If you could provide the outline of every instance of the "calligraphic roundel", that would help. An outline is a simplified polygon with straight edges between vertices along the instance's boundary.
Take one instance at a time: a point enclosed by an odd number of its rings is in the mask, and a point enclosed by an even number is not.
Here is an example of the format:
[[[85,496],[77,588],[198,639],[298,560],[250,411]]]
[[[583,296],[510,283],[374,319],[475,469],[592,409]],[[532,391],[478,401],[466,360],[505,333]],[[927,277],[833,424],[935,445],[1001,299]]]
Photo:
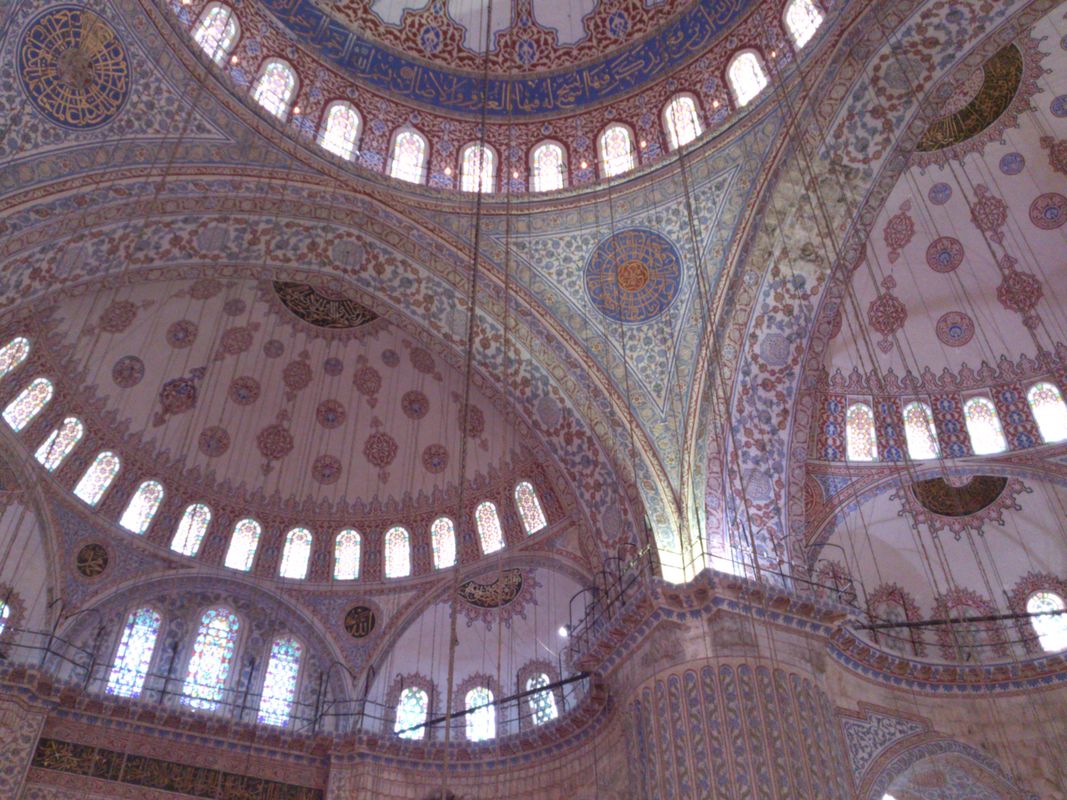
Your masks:
[[[654,231],[635,228],[621,231],[600,242],[592,252],[585,267],[585,288],[591,304],[600,314],[614,321],[626,323],[642,323],[655,319],[669,307],[677,295],[680,286],[682,270],[680,257],[674,245],[662,235]]]

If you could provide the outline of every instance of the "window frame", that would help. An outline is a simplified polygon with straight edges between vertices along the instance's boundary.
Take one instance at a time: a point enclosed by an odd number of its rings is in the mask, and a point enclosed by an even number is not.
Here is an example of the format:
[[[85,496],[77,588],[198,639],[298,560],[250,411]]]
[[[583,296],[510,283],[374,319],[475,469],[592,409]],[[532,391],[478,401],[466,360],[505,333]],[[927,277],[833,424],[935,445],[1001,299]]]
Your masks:
[[[500,160],[496,148],[487,142],[477,141],[472,141],[460,148],[458,156],[458,173],[460,191],[467,194],[491,194],[498,192],[500,170],[498,169]],[[475,148],[481,148],[489,155],[490,173],[488,177],[489,189],[482,187],[483,182],[479,177],[478,182],[478,187],[471,189],[465,188],[467,176],[464,168],[467,154]]]
[[[151,603],[143,603],[127,608],[126,613],[121,617],[123,621],[110,651],[111,655],[103,689],[103,694],[134,699],[138,699],[143,697],[154,667],[158,666],[161,651],[160,640],[165,630],[166,617],[158,606]],[[128,628],[132,616],[146,609],[154,613],[160,620],[153,640],[151,653],[145,671],[145,676],[137,690],[137,694],[127,694],[111,691],[112,676],[116,668],[119,651]]]
[[[348,161],[354,161],[359,154],[359,143],[364,131],[364,123],[362,115],[353,103],[344,99],[335,99],[326,104],[320,116],[320,121],[316,138],[316,143],[327,152],[336,157]],[[334,109],[340,107],[346,108],[355,115],[356,123],[356,129],[348,154],[339,153],[331,149],[324,144],[331,115]]]
[[[696,94],[687,90],[682,90],[671,95],[661,109],[660,119],[664,130],[669,151],[672,152],[698,142],[706,130],[704,123],[702,106]],[[698,130],[693,139],[683,143],[676,141],[672,132],[671,109],[674,103],[681,99],[690,99],[694,105],[694,112]]]
[[[531,146],[528,156],[529,181],[531,193],[541,193],[566,190],[569,185],[569,154],[567,148],[561,141],[551,138],[538,140]],[[561,151],[561,171],[560,175],[561,183],[559,187],[547,189],[535,188],[540,173],[537,167],[535,158],[538,151],[547,146],[555,146]]]
[[[225,3],[214,0],[204,7],[193,26],[190,36],[202,53],[218,66],[224,65],[227,59],[235,50],[242,37],[242,30],[239,18],[234,8]],[[232,20],[235,30],[229,47],[219,48],[217,52],[213,54],[207,51],[203,45],[197,38],[197,34],[203,25],[207,15],[216,8],[228,11],[227,26]]]
[[[726,83],[729,88],[732,101],[736,110],[748,107],[757,101],[771,85],[771,78],[762,53],[756,48],[748,47],[737,51],[732,55],[725,68]],[[743,101],[733,74],[734,65],[743,57],[749,54],[754,56],[765,83],[753,94]]]
[[[640,165],[640,159],[637,146],[637,140],[633,128],[627,123],[620,120],[612,120],[603,126],[596,139],[597,160],[600,177],[604,179],[611,179],[623,176],[638,169]],[[608,132],[615,128],[620,128],[626,132],[630,146],[631,162],[629,166],[616,172],[609,172],[604,145],[604,140]]]
[[[301,81],[298,73],[288,60],[279,56],[268,56],[263,59],[256,74],[256,79],[251,83],[250,96],[258,108],[280,122],[287,122],[301,88]],[[262,103],[257,96],[260,84],[263,80],[270,65],[276,63],[282,65],[288,70],[293,79],[292,89],[282,104],[280,113],[276,113]]]
[[[815,39],[826,20],[826,11],[817,0],[790,0],[783,9],[781,21],[784,30],[795,52],[799,52]],[[810,2],[820,16],[820,20],[810,35],[803,43],[799,42],[798,36],[789,22],[789,15],[791,10],[796,4],[802,2]]]
[[[200,607],[194,618],[191,634],[185,646],[187,649],[181,662],[180,683],[177,699],[179,705],[197,712],[219,713],[219,705],[226,707],[226,697],[233,685],[239,681],[241,671],[239,661],[243,647],[246,625],[240,614],[226,603],[221,603]],[[219,690],[221,697],[214,702],[190,697],[184,691],[189,678],[189,668],[196,651],[195,646],[203,625],[203,617],[212,610],[225,612],[237,620],[236,633],[232,635],[233,655],[229,662],[229,667]],[[197,706],[195,702],[212,703],[210,708]]]
[[[431,159],[431,146],[428,137],[417,128],[411,125],[402,125],[394,130],[393,134],[391,135],[385,172],[387,176],[392,179],[415,185],[426,185],[428,178]],[[395,174],[394,167],[397,160],[396,156],[397,140],[405,133],[411,133],[418,137],[423,143],[423,151],[422,158],[418,171],[418,180],[412,180]]]

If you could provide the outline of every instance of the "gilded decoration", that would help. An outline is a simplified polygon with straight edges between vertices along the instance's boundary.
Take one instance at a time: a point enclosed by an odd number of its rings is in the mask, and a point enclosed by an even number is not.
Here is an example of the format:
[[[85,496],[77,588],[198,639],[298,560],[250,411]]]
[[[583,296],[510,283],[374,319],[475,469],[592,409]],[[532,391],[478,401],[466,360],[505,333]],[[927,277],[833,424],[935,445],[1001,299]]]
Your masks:
[[[344,330],[360,327],[376,320],[379,316],[364,306],[338,292],[319,287],[314,287],[306,283],[273,281],[273,289],[284,306],[293,314],[305,322],[316,327],[334,330]]]
[[[485,609],[494,609],[506,606],[515,600],[522,590],[524,581],[522,573],[516,569],[506,569],[497,578],[490,583],[480,583],[474,580],[469,580],[460,585],[458,592],[460,597],[468,603],[478,608]]]
[[[673,244],[664,236],[654,231],[635,228],[619,232],[599,243],[593,251],[585,268],[585,287],[590,301],[599,313],[614,321],[628,323],[643,323],[655,319],[669,307],[677,295],[681,284],[682,271],[680,257]]]
[[[373,610],[366,606],[353,606],[346,614],[344,620],[344,629],[354,638],[365,638],[372,633],[376,625],[376,616]]]
[[[109,562],[109,556],[107,550],[101,545],[97,543],[89,543],[80,548],[76,556],[76,567],[79,573],[87,578],[93,578],[99,576],[107,569]]]
[[[977,513],[988,507],[998,499],[1007,485],[1008,479],[1003,477],[978,475],[971,478],[967,483],[960,486],[954,486],[942,478],[938,478],[916,481],[913,486],[916,497],[926,510],[938,515],[952,517],[962,517]]]

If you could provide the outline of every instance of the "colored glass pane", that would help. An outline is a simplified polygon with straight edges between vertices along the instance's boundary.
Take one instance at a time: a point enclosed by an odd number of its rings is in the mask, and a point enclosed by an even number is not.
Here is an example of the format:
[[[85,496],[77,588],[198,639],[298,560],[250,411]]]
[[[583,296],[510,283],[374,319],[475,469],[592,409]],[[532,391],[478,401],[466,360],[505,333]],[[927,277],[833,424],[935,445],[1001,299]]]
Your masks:
[[[912,459],[921,460],[937,458],[940,454],[931,408],[927,404],[915,401],[905,406],[903,414],[906,440],[909,454]]]
[[[411,560],[408,530],[398,526],[387,531],[384,538],[385,548],[385,576],[389,578],[404,577],[409,575],[411,570]]]
[[[870,406],[862,403],[856,403],[849,406],[846,416],[846,452],[848,460],[857,461],[873,461],[877,459],[877,444],[875,430],[874,416]]]
[[[403,130],[396,135],[390,167],[390,175],[394,178],[414,183],[421,183],[423,179],[424,165],[426,154],[426,143],[422,136],[412,130]]]
[[[49,471],[53,471],[58,468],[80,440],[84,432],[84,427],[80,419],[70,417],[65,419],[59,428],[55,429],[39,447],[35,454],[35,459]]]
[[[4,410],[2,415],[7,424],[16,432],[20,431],[42,410],[52,397],[54,392],[53,384],[46,378],[37,378],[22,390],[19,394]]]
[[[2,635],[10,615],[10,609],[7,603],[0,601],[0,635]]]
[[[104,451],[98,455],[79,481],[74,490],[74,494],[90,505],[97,505],[120,470],[121,462],[117,455],[109,451]]]
[[[559,716],[554,694],[551,689],[544,689],[528,696],[533,725],[540,725],[555,719]],[[549,686],[550,681],[548,676],[542,673],[529,678],[526,683],[526,691],[531,691]]]
[[[446,517],[441,517],[434,521],[431,528],[431,541],[435,569],[444,569],[454,565],[456,558],[456,547],[454,527],[452,520]]]
[[[1032,413],[1036,421],[1044,442],[1051,443],[1067,440],[1067,406],[1058,387],[1048,382],[1042,382],[1032,386],[1028,392],[1027,397]]]
[[[133,611],[128,618],[110,671],[106,693],[129,697],[139,697],[148,673],[161,623],[161,617],[153,608],[145,607]]]
[[[675,149],[696,139],[703,132],[695,100],[691,96],[681,95],[674,98],[667,107],[665,115],[669,141],[671,149]]]
[[[636,164],[632,137],[629,130],[621,125],[614,125],[608,127],[601,135],[599,141],[600,157],[603,174],[607,177],[619,175],[633,169]]]
[[[493,706],[493,694],[487,687],[475,687],[468,692],[465,697],[466,719],[466,737],[468,741],[476,742],[488,740],[494,738],[496,725],[495,712],[495,706]]]
[[[257,720],[261,723],[284,727],[289,723],[296,692],[302,649],[299,642],[289,638],[277,640],[273,642],[265,677]]]
[[[565,184],[564,170],[565,162],[564,151],[560,145],[550,142],[539,144],[534,150],[532,156],[532,185],[533,191],[551,191],[563,188]]]
[[[164,494],[163,486],[159,482],[151,480],[141,483],[126,508],[120,520],[120,525],[136,534],[143,534],[148,528],[162,501]]]
[[[528,481],[522,481],[515,487],[515,495],[516,505],[525,530],[528,535],[534,534],[547,526],[547,521],[535,489]]]
[[[804,47],[813,37],[823,22],[823,14],[813,0],[792,0],[785,13],[786,26],[795,45],[798,49]]]
[[[329,108],[320,139],[320,143],[323,148],[345,159],[351,159],[354,152],[359,133],[360,123],[358,113],[350,104],[342,102],[335,102]]]
[[[1063,598],[1053,592],[1041,591],[1030,596],[1026,607],[1028,613],[1036,616],[1031,617],[1031,623],[1043,650],[1047,652],[1056,652],[1067,649],[1067,615]]]
[[[340,532],[337,536],[335,542],[335,555],[334,578],[340,580],[353,580],[359,577],[361,550],[361,536],[356,530],[348,529]]]
[[[742,107],[754,100],[768,84],[768,80],[759,59],[753,51],[746,51],[735,56],[728,69],[728,79],[734,94],[738,106]]]
[[[17,337],[5,345],[0,351],[0,378],[5,376],[24,362],[30,351],[30,344],[29,340],[23,337]]]
[[[208,56],[212,58],[216,63],[221,64],[232,49],[236,41],[238,33],[238,27],[236,17],[229,7],[219,4],[211,4],[205,10],[201,16],[193,35],[194,40]]]
[[[254,520],[245,518],[235,525],[225,560],[225,566],[234,569],[245,571],[251,569],[261,532],[261,526]]]
[[[476,509],[475,514],[476,524],[483,553],[487,554],[495,552],[503,548],[505,543],[499,517],[495,505],[489,501],[483,501]]]
[[[466,147],[463,151],[461,167],[461,190],[468,192],[479,192],[488,193],[494,190],[495,165],[495,153],[488,147],[478,144],[474,144]]]
[[[305,528],[294,528],[288,532],[279,569],[280,576],[288,578],[301,579],[306,577],[312,542],[312,534]]]
[[[288,112],[289,104],[295,92],[296,86],[296,79],[295,74],[289,65],[279,60],[271,60],[264,66],[253,92],[253,99],[266,110],[279,119],[285,119]]]
[[[964,405],[964,416],[974,454],[990,454],[1002,452],[1008,448],[995,407],[990,399],[983,397],[972,397]]]
[[[186,508],[173,537],[170,549],[187,556],[195,556],[198,552],[208,528],[211,518],[211,511],[205,504],[193,504]]]
[[[236,616],[224,608],[209,609],[202,617],[189,662],[182,691],[182,702],[194,708],[205,710],[214,710],[222,699],[234,655],[239,622]]]
[[[425,730],[423,726],[426,721],[428,713],[428,695],[426,691],[417,687],[406,687],[401,693],[398,702],[394,727],[394,732],[401,738],[416,740],[424,738]]]

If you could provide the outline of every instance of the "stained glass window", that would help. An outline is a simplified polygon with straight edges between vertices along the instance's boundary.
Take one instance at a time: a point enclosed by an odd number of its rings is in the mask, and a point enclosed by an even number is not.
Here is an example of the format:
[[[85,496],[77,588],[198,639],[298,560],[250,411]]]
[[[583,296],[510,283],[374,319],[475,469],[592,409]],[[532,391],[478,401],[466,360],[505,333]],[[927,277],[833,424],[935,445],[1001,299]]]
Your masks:
[[[1031,616],[1031,623],[1043,650],[1047,652],[1056,652],[1067,649],[1067,614],[1058,612],[1063,612],[1065,608],[1064,600],[1057,594],[1046,591],[1040,591],[1030,596],[1026,607],[1028,614],[1039,614],[1043,616]]]
[[[563,148],[555,142],[545,142],[538,145],[533,151],[531,157],[532,187],[534,191],[551,191],[561,189],[565,186],[565,154]]]
[[[503,548],[505,544],[502,530],[496,507],[491,501],[484,501],[475,509],[475,519],[483,553],[487,554],[495,552]]]
[[[164,494],[163,486],[158,481],[150,480],[141,483],[126,508],[120,520],[120,525],[136,534],[143,534],[148,528],[162,501]]]
[[[294,528],[287,533],[279,570],[280,577],[302,579],[306,577],[311,550],[312,536],[306,528]]]
[[[870,406],[863,403],[855,403],[848,407],[846,418],[846,452],[848,460],[857,461],[873,461],[877,459],[877,446],[874,416]]]
[[[114,658],[106,689],[106,693],[129,697],[139,697],[148,673],[161,623],[161,615],[150,607],[143,607],[133,611],[128,618]]]
[[[91,506],[97,505],[119,472],[121,465],[121,461],[115,453],[105,450],[98,455],[79,481],[74,490],[74,494]]]
[[[628,128],[622,125],[611,125],[602,132],[598,141],[602,172],[605,177],[612,177],[632,170],[636,165],[635,155],[632,136]]]
[[[189,505],[185,510],[173,537],[171,544],[171,549],[186,556],[195,556],[198,552],[208,528],[211,518],[211,512],[208,506],[200,503]]]
[[[194,708],[205,710],[214,710],[223,697],[235,650],[239,623],[238,618],[226,608],[215,608],[207,611],[202,617],[189,662],[182,691],[182,702]]]
[[[389,578],[404,577],[409,575],[411,570],[411,561],[408,530],[398,526],[392,528],[387,531],[384,538],[385,548],[385,577]]]
[[[558,718],[558,711],[554,694],[551,689],[544,689],[528,696],[533,725],[540,725]],[[531,691],[549,686],[550,680],[546,674],[542,673],[530,677],[526,683],[526,691]]]
[[[909,454],[912,459],[921,460],[938,458],[940,453],[932,411],[929,405],[917,400],[906,405],[903,412],[905,435]]]
[[[734,94],[736,102],[739,107],[745,106],[758,96],[768,83],[767,77],[756,53],[752,51],[744,51],[735,56],[729,65],[727,73],[729,82]]]
[[[288,725],[296,692],[302,651],[302,645],[292,638],[284,638],[273,641],[271,653],[265,676],[258,717],[260,723],[284,727]]]
[[[670,146],[672,150],[689,143],[696,139],[702,132],[702,128],[696,102],[692,96],[683,94],[672,99],[665,110],[664,115]]]
[[[345,159],[352,159],[360,129],[360,120],[358,112],[351,104],[344,102],[335,102],[330,105],[325,117],[325,122],[320,135],[320,143],[323,148]]]
[[[272,59],[267,61],[262,69],[258,80],[253,91],[253,99],[266,110],[279,119],[284,120],[287,116],[290,103],[295,94],[297,85],[296,76],[292,68],[285,62],[278,59]]]
[[[1035,384],[1028,390],[1027,397],[1032,413],[1036,421],[1044,442],[1051,443],[1067,440],[1067,406],[1058,387],[1048,381]]]
[[[426,141],[417,131],[406,129],[397,133],[394,142],[389,174],[393,178],[414,183],[421,183],[424,177],[427,146]]]
[[[521,481],[515,488],[515,495],[516,505],[526,533],[531,535],[541,530],[547,526],[547,521],[535,489],[529,481]]]
[[[335,542],[335,558],[334,577],[338,580],[353,580],[359,577],[361,550],[361,536],[356,530],[346,529],[337,534]]]
[[[207,6],[202,14],[193,34],[194,41],[200,46],[202,50],[218,64],[222,64],[236,43],[239,30],[236,16],[228,6],[216,3],[212,3]]]
[[[479,192],[488,193],[494,191],[495,179],[495,153],[490,147],[479,144],[470,144],[463,149],[461,157],[461,190],[468,192]]]
[[[248,571],[252,566],[261,532],[261,526],[253,519],[247,518],[241,520],[235,525],[225,560],[226,567],[243,571]]]
[[[58,468],[78,443],[83,435],[84,427],[81,421],[73,416],[65,419],[59,428],[55,429],[39,447],[35,454],[35,459],[49,471],[53,471]]]
[[[1008,448],[994,404],[990,399],[983,397],[972,397],[965,402],[964,407],[965,421],[974,454],[990,454],[1002,452]]]
[[[496,725],[495,708],[492,704],[494,699],[492,691],[485,687],[475,687],[465,694],[465,707],[468,712],[466,716],[466,737],[468,741],[476,742],[488,740],[494,738]]]
[[[17,337],[5,345],[0,351],[0,378],[5,376],[23,363],[27,357],[30,351],[30,344],[29,340],[23,337]]]
[[[424,738],[425,730],[424,725],[427,719],[429,700],[427,692],[419,687],[405,687],[401,693],[398,702],[394,727],[394,732],[401,738],[416,740]]]
[[[442,569],[454,566],[456,558],[456,547],[454,527],[452,520],[447,517],[440,517],[434,521],[431,527],[431,541],[435,569]]]
[[[823,15],[814,0],[792,0],[785,11],[785,20],[786,26],[795,45],[798,49],[804,47],[813,37],[823,22]]]
[[[10,615],[10,609],[7,603],[0,601],[0,635],[2,635]]]
[[[2,414],[5,421],[16,432],[20,431],[30,423],[52,398],[54,390],[53,384],[46,378],[41,377],[36,379],[23,389],[16,398],[7,405]]]

